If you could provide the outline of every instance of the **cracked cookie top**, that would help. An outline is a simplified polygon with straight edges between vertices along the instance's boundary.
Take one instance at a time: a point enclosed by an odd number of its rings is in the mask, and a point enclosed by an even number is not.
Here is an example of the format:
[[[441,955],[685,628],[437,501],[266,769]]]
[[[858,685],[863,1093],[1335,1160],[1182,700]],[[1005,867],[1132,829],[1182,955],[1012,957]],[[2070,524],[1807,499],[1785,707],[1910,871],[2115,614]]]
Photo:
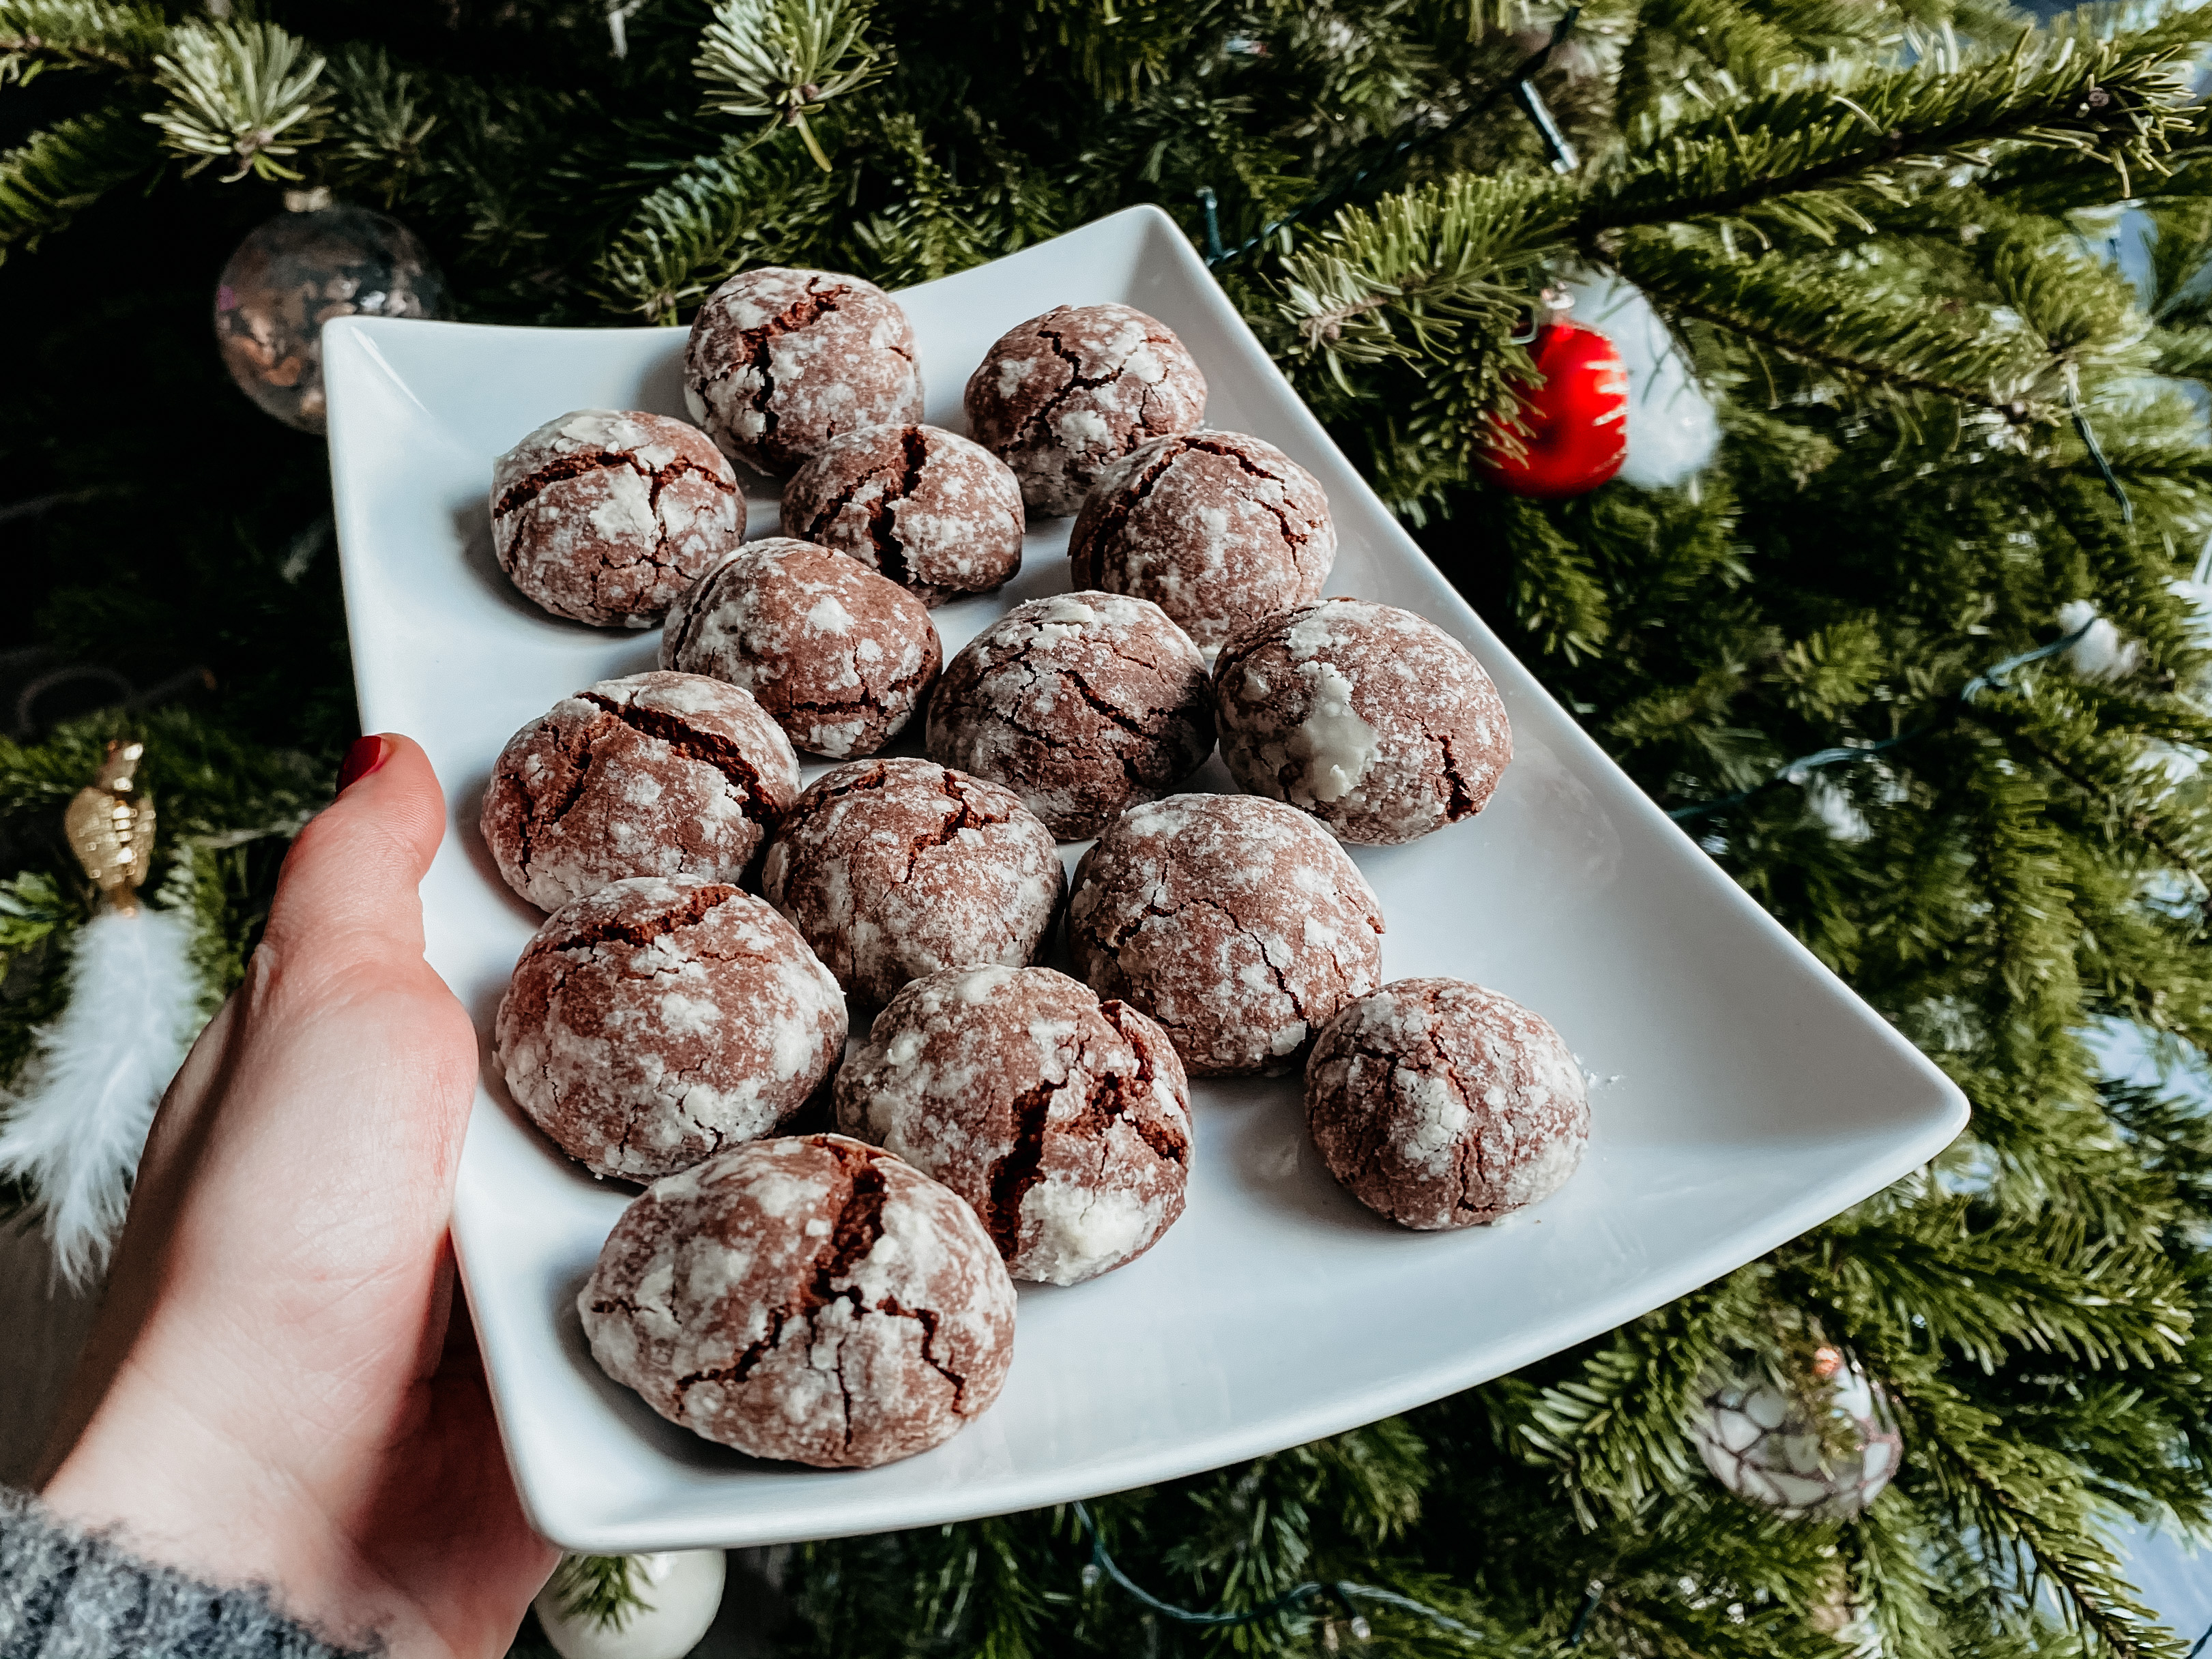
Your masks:
[[[1049,516],[1073,514],[1105,465],[1150,439],[1196,428],[1203,416],[1206,395],[1206,377],[1178,337],[1163,322],[1126,305],[1060,306],[1008,331],[992,347],[965,386],[964,404],[975,440],[1011,465],[1028,507]]]
[[[1085,985],[1049,969],[991,967],[947,969],[910,982],[875,1020],[866,1043],[840,1072],[835,1089],[838,1127],[887,1149],[948,1187],[974,1209],[1014,1277],[1065,1285],[1094,1277],[1133,1260],[1157,1242],[1183,1210],[1192,1141],[1185,1072],[1163,1029],[1124,1002],[1100,1000]]]
[[[785,537],[750,543],[715,566],[671,608],[660,648],[661,666],[712,676],[747,689],[799,749],[836,759],[872,753],[904,728],[940,671],[943,647],[925,605],[898,584],[829,549]]]
[[[1101,996],[1123,998],[1164,1026],[1192,1074],[1282,1073],[1293,1069],[1316,1029],[1378,983],[1382,913],[1372,890],[1341,848],[1312,820],[1285,805],[1253,796],[1184,794],[1133,807],[1112,823],[1078,864],[1069,908],[1069,939],[1077,970]]]
[[[841,1057],[847,1030],[846,1001],[836,982],[792,927],[768,904],[729,884],[691,877],[637,877],[612,883],[551,915],[524,950],[496,1015],[497,1060],[516,1104],[555,1141],[596,1175],[647,1181],[690,1166],[728,1146],[769,1134],[799,1111]]]
[[[1306,1069],[1304,1095],[1309,1126],[1316,1146],[1334,1176],[1367,1207],[1410,1229],[1442,1230],[1491,1223],[1555,1192],[1577,1169],[1588,1143],[1589,1120],[1585,1076],[1559,1035],[1543,1018],[1496,992],[1462,980],[1434,976],[1396,981],[1350,1004],[1322,1030]]]
[[[781,504],[784,534],[833,548],[899,583],[929,605],[997,587],[1019,570],[1025,519],[1019,486],[1007,465],[972,441],[936,427],[885,424],[842,434],[830,441],[786,485]]]
[[[743,539],[744,507],[733,471],[710,441],[685,422],[650,413],[584,409],[560,416],[531,433],[495,463],[490,505],[495,555],[516,588],[551,614],[592,624],[646,629],[658,623],[670,605],[705,568]]]
[[[627,877],[693,875],[735,883],[749,870],[763,840],[799,793],[799,765],[786,735],[744,690],[701,675],[654,672],[597,683],[559,702],[544,716],[518,731],[501,751],[484,796],[478,826],[504,879],[523,898],[548,912]]]
[[[848,992],[872,1003],[885,1003],[911,978],[952,966],[1028,963],[1044,948],[1065,890],[1065,873],[1052,834],[1005,787],[919,759],[897,758],[855,763],[831,770],[808,787],[783,821],[763,865],[763,890]]]
[[[857,276],[803,269],[762,267],[738,272],[708,295],[694,319],[684,355],[685,402],[692,416],[725,454],[773,476],[791,472],[839,434],[872,426],[920,421],[924,405],[916,338],[904,312],[884,290]]]
[[[1082,592],[1022,603],[969,641],[948,666],[928,711],[927,750],[939,763],[1006,785],[1063,841],[1091,836],[1130,804],[1164,794],[1197,769],[1212,750],[1215,731],[1205,660],[1188,635],[1150,601],[1097,592]]]
[[[653,1185],[617,1220],[575,1304],[596,1361],[666,1419],[746,1454],[830,1468],[871,1468],[924,1451],[947,1440],[998,1398],[1012,1360],[1017,1298],[1009,1276],[974,1213],[947,1189],[877,1148],[832,1133],[767,1140],[733,1150]]]
[[[1504,706],[1492,679],[1465,647],[1433,623],[1410,611],[1358,599],[1336,599],[1297,608],[1242,629],[1223,647],[1213,671],[1224,760],[1241,787],[1309,811],[1348,842],[1389,845],[1405,842],[1480,811],[1512,757],[1511,732]]]
[[[1336,538],[1326,495],[1316,478],[1280,450],[1255,436],[1228,432],[1203,432],[1156,438],[1104,467],[1078,516],[1068,543],[1073,585],[1142,597],[1156,603],[1203,648],[1217,647],[1238,626],[1318,598],[1335,559]]]

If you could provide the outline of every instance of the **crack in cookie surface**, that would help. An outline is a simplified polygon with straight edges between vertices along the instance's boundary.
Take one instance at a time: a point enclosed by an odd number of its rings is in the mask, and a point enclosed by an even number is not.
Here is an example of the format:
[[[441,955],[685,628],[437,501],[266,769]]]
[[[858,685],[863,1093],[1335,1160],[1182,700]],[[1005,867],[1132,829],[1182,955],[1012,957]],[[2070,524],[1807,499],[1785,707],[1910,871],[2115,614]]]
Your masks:
[[[763,418],[763,430],[752,441],[765,450],[774,445],[781,413],[770,405],[777,387],[772,364],[772,343],[781,336],[802,330],[840,308],[838,303],[851,289],[843,284],[825,292],[816,288],[820,277],[810,276],[800,296],[764,323],[738,332],[731,341],[730,362],[734,365],[739,359],[757,375],[758,386],[748,394],[748,407]],[[734,366],[716,379],[726,379],[736,372]]]
[[[1012,1284],[975,1216],[947,1192],[883,1152],[841,1136],[827,1134],[748,1145],[654,1186],[617,1220],[577,1302],[593,1355],[613,1378],[637,1389],[661,1416],[741,1451],[829,1467],[870,1467],[936,1445],[992,1403],[1006,1380],[1015,1314]]]
[[[507,517],[531,502],[552,484],[598,471],[623,466],[648,481],[648,503],[657,508],[659,493],[672,482],[684,477],[696,477],[723,495],[736,495],[738,485],[680,454],[657,467],[646,462],[633,450],[596,449],[564,454],[533,470],[526,478],[507,488],[492,510],[495,519]]]
[[[765,828],[772,828],[779,809],[765,790],[760,771],[734,739],[701,728],[670,711],[641,706],[634,702],[620,703],[588,690],[581,698],[603,710],[620,724],[659,743],[677,755],[703,763],[721,773],[738,796],[747,815]]]
[[[586,921],[543,945],[534,938],[527,955],[544,951],[566,952],[579,950],[592,950],[603,944],[623,944],[641,950],[665,937],[698,925],[705,916],[733,896],[741,896],[740,890],[732,884],[709,883],[690,890],[676,904],[634,921],[613,914]]]

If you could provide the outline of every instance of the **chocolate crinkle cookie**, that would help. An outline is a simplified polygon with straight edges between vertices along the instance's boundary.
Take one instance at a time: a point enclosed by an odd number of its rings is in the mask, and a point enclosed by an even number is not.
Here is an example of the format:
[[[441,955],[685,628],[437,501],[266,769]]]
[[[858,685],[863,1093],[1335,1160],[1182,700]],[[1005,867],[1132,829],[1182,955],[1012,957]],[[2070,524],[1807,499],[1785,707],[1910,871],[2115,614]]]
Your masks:
[[[785,734],[744,690],[702,675],[653,672],[587,686],[514,734],[497,758],[480,814],[480,831],[504,879],[523,898],[550,912],[625,877],[690,875],[734,882],[750,868],[765,837],[799,794],[799,764]]]
[[[495,1018],[496,1056],[514,1102],[542,1130],[596,1175],[644,1181],[685,1168],[729,1146],[770,1134],[802,1109],[842,1055],[848,1021],[842,992],[793,927],[767,903],[723,881],[647,877],[617,881],[550,915],[523,951]]]
[[[1314,476],[1275,447],[1249,434],[1202,431],[1155,439],[1106,466],[1085,502],[1071,533],[1069,553],[1073,586],[1133,595],[1158,603],[1202,648],[1218,647],[1237,627],[1318,598],[1335,561],[1336,537],[1325,493]]]
[[[885,1003],[910,979],[948,967],[991,963],[1018,965],[1032,961],[1044,948],[1065,892],[1065,872],[1051,832],[1005,787],[922,760],[897,758],[855,763],[833,769],[806,789],[786,818],[763,864],[765,896],[791,921],[847,991],[872,1003]]]
[[[1214,725],[1205,660],[1192,641],[1150,601],[1084,591],[1022,603],[969,641],[949,665],[931,703],[927,730],[928,753],[939,763],[1005,784],[1062,840],[1091,836],[1126,806],[1170,791],[1200,765],[1213,747]]]
[[[1224,760],[1241,787],[1309,811],[1348,842],[1389,845],[1407,842],[1482,810],[1513,753],[1510,725],[1495,684],[1467,648],[1437,626],[1410,611],[1358,599],[1337,599],[1297,608],[1243,628],[1224,646],[1213,671]]]
[[[942,645],[925,605],[897,584],[826,548],[785,537],[750,544],[711,570],[671,609],[659,653],[662,667],[709,675],[747,689],[798,748],[835,759],[872,753],[904,728],[936,678],[942,663]]]
[[[975,439],[1012,466],[1027,506],[1048,516],[1074,514],[1106,465],[1150,439],[1195,428],[1203,416],[1206,396],[1206,377],[1176,335],[1160,321],[1127,306],[1109,303],[1058,307],[1010,331],[992,347],[967,384],[963,402]]]
[[[778,1139],[737,1148],[651,1186],[617,1221],[575,1304],[595,1360],[665,1419],[749,1455],[829,1468],[868,1468],[918,1454],[947,1440],[996,1401],[1011,1365],[1017,1308],[1013,1284],[975,1216],[951,1192],[879,1150],[837,1134]]]
[[[881,288],[856,276],[801,269],[763,266],[735,275],[709,295],[695,316],[684,356],[685,400],[690,412],[723,453],[762,471],[781,475],[801,465],[839,434],[881,424],[918,422],[924,404],[915,336],[904,312]]]
[[[1349,1005],[1322,1030],[1306,1069],[1304,1097],[1310,1130],[1333,1176],[1367,1207],[1408,1228],[1433,1231],[1490,1223],[1553,1194],[1576,1172],[1587,1146],[1590,1118],[1584,1074],[1557,1031],[1542,1018],[1498,993],[1462,980],[1437,977],[1396,981]]]
[[[1164,1030],[1124,1002],[1100,1000],[1086,986],[1047,968],[982,967],[945,970],[911,982],[876,1019],[866,1043],[841,1071],[835,1088],[838,1127],[891,1152],[947,1186],[974,1209],[1015,1278],[1066,1285],[1094,1277],[1132,1261],[1158,1240],[1183,1211],[1192,1142],[1185,1073]]]
[[[1077,970],[1100,995],[1124,999],[1165,1027],[1186,1066],[1193,1074],[1281,1073],[1292,1070],[1316,1030],[1378,983],[1383,917],[1374,893],[1341,848],[1310,818],[1281,804],[1250,796],[1185,794],[1132,808],[1112,824],[1078,864],[1069,908],[1069,939]]]
[[[681,421],[648,413],[582,410],[556,418],[530,434],[495,463],[490,505],[495,552],[501,568],[521,592],[553,615],[596,625],[650,628],[700,574],[742,540],[746,511],[734,473],[713,443]]]
[[[1025,520],[1018,483],[1005,463],[968,438],[928,425],[884,425],[842,434],[830,441],[785,486],[781,507],[784,534],[833,548],[899,583],[930,605],[1000,586],[1019,570]]]

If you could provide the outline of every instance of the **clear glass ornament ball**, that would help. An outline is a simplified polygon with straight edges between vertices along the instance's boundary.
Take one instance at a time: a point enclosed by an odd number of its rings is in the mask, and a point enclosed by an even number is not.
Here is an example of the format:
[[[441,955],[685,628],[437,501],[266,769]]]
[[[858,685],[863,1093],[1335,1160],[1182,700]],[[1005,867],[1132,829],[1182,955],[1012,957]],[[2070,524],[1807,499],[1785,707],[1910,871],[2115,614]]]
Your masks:
[[[319,328],[331,319],[353,314],[435,319],[447,313],[445,282],[418,239],[395,218],[358,205],[339,203],[283,213],[252,230],[224,265],[215,297],[215,329],[223,361],[236,384],[266,413],[301,431],[324,432],[325,407],[319,350]],[[327,201],[319,191],[304,199]]]
[[[1711,1472],[1735,1495],[1790,1520],[1845,1521],[1863,1512],[1894,1478],[1901,1462],[1902,1439],[1893,1412],[1881,1386],[1838,1350],[1823,1346],[1815,1354],[1809,1373],[1781,1388],[1769,1379],[1738,1376],[1707,1378],[1692,1428],[1697,1448]]]

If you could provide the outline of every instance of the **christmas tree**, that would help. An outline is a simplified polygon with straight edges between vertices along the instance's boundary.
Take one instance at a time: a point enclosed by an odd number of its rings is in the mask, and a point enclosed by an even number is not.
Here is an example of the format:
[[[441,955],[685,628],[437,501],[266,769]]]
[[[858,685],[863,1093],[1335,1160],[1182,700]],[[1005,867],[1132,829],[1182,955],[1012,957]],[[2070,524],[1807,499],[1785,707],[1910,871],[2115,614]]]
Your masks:
[[[2107,1077],[2093,1038],[2117,1025],[2182,1069],[2212,1044],[2206,625],[2212,479],[2201,388],[2212,387],[2212,149],[2193,82],[2212,9],[2088,7],[2039,25],[1990,0],[1600,0],[1574,11],[1494,0],[755,0],[163,8],[100,0],[0,0],[0,284],[17,326],[6,453],[12,645],[127,679],[132,700],[0,747],[9,879],[0,891],[0,1067],[19,1070],[90,901],[46,825],[118,728],[146,735],[162,821],[161,902],[195,917],[210,995],[236,979],[282,850],[348,732],[349,694],[319,443],[272,424],[224,384],[207,325],[216,270],[287,184],[324,187],[404,219],[441,264],[458,317],[567,325],[677,324],[732,270],[767,262],[852,270],[892,287],[963,269],[1137,201],[1173,214],[1334,433],[1488,621],[1711,854],[1966,1089],[1972,1129],[1915,1179],[1676,1304],[1522,1373],[1334,1440],[1091,1506],[797,1549],[791,1650],[842,1655],[1223,1652],[1462,1654],[2182,1654],[2136,1601],[2104,1537],[2121,1516],[2212,1528],[2210,1133],[2179,1092]],[[1585,321],[1659,342],[1647,358],[1717,442],[1569,500],[1538,501],[1486,480],[1538,407],[1528,328],[1555,285],[1583,295]],[[1742,1421],[1842,1382],[1874,1405],[1861,1424],[1796,1425],[1838,1457],[1900,1434],[1902,1468],[1882,1492],[1742,1500]],[[1116,1577],[1231,1622],[1188,1623],[1127,1592]]]

